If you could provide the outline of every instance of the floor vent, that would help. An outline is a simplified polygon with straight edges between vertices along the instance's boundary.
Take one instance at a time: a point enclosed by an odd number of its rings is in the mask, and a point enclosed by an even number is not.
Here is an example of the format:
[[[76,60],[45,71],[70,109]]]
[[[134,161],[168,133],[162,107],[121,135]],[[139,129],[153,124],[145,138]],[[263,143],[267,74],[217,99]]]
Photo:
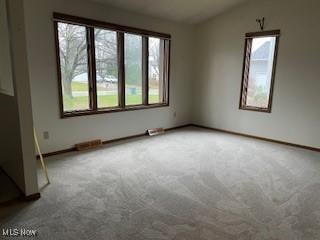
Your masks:
[[[77,151],[81,151],[91,149],[96,148],[102,145],[102,141],[100,140],[92,140],[94,141],[90,141],[76,144],[75,147]]]
[[[151,129],[147,130],[149,136],[153,136],[163,134],[164,133],[164,129],[162,128],[153,128],[155,129]]]

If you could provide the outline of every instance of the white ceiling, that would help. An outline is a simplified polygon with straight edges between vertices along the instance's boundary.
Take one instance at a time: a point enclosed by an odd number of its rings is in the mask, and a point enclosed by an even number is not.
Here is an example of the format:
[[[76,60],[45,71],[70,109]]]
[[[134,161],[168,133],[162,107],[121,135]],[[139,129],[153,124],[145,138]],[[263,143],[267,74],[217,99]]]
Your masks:
[[[186,23],[198,23],[207,19],[214,16],[247,0],[94,0],[94,1],[102,3],[123,9],[132,11],[134,12],[148,15]]]

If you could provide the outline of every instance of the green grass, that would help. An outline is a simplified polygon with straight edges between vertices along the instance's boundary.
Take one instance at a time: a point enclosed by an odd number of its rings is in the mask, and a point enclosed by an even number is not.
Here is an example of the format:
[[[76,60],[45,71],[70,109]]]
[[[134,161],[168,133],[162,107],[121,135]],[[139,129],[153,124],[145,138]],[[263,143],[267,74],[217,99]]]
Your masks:
[[[72,91],[81,92],[88,92],[88,84],[79,82],[72,82],[71,87],[72,87]],[[98,86],[98,90],[106,90],[105,88],[101,87]]]
[[[89,108],[89,101],[88,97],[84,96],[79,96],[81,97],[76,97],[72,98],[68,97],[64,97],[64,109],[65,111],[78,110],[85,110]],[[106,96],[98,96],[98,104],[99,108],[112,107],[118,106],[118,102],[117,95],[108,95]],[[136,105],[141,104],[142,100],[140,99],[142,99],[141,95],[126,95],[126,105]],[[154,95],[150,96],[149,95],[149,99],[150,103],[157,103],[160,96]]]
[[[80,91],[87,92],[88,90],[88,84],[76,82],[72,82],[71,87],[72,87],[72,91]]]
[[[64,111],[80,110],[84,110],[89,109],[89,98],[85,96],[79,96],[71,98],[67,96],[65,96],[63,100],[64,102]],[[107,95],[103,96],[98,96],[98,108],[114,107],[118,106],[118,100],[117,95]],[[131,105],[137,105],[142,104],[142,96],[140,95],[126,95],[126,105],[130,106]],[[88,92],[88,84],[84,83],[74,82],[72,82],[72,91],[77,92]],[[149,103],[158,103],[159,99],[159,95],[149,95]],[[102,87],[98,87],[98,91],[99,90],[105,91],[106,89]]]

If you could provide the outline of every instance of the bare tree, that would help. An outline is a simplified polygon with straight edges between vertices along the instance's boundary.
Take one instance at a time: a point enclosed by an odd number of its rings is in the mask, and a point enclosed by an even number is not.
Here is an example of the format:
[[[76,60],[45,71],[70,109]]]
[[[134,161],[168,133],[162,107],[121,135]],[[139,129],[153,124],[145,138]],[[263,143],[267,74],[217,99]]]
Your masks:
[[[115,32],[104,30],[97,33],[96,29],[95,40],[96,44],[95,48],[96,54],[96,66],[97,76],[98,76],[100,80],[106,80],[106,78],[110,75],[116,78],[117,74],[117,36]]]
[[[83,73],[87,72],[87,57],[86,46],[87,48],[86,39],[86,28],[69,24],[59,23],[58,27],[59,33],[60,56],[61,68],[62,80],[64,93],[71,97],[72,97],[72,93],[71,84],[74,77]]]
[[[68,24],[59,23],[58,28],[59,34],[60,56],[62,80],[64,93],[70,97],[72,97],[72,82],[76,76],[87,73],[88,69],[87,40],[85,27]],[[105,79],[107,77],[108,73],[115,74],[117,66],[117,56],[116,33],[110,31],[100,30],[95,30],[96,57],[97,59],[96,67],[97,73],[101,79]]]
[[[159,67],[160,61],[160,39],[150,38],[149,45],[149,59],[150,59],[149,63],[149,67],[150,67],[152,72],[157,76],[154,80],[159,79],[160,73],[160,65]]]
[[[72,98],[72,82],[75,77],[88,72],[87,33],[86,27],[63,23],[59,23],[58,27],[59,35],[60,57],[62,81],[64,94],[65,94]],[[96,71],[98,80],[106,80],[109,75],[116,77],[117,75],[117,35],[115,32],[111,31],[95,29],[95,41],[96,63]],[[141,77],[141,60],[141,41],[135,35],[127,35],[126,38],[125,52],[126,56],[126,81],[131,84],[136,84]],[[159,79],[160,73],[160,39],[151,39],[149,51],[150,59],[149,63],[153,73],[158,77],[155,78]]]

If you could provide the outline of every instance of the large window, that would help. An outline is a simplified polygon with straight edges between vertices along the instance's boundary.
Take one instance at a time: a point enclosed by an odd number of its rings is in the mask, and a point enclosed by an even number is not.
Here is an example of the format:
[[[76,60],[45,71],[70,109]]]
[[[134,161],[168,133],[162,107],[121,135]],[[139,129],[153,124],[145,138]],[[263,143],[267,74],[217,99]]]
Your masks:
[[[267,112],[271,112],[272,99],[273,87],[278,46],[280,31],[276,30],[272,31],[253,33],[248,33],[246,37],[244,62],[240,103],[240,109]]]
[[[65,117],[92,114],[167,106],[169,102],[169,67],[170,35],[96,21],[54,13],[54,20],[56,39],[61,116]]]

